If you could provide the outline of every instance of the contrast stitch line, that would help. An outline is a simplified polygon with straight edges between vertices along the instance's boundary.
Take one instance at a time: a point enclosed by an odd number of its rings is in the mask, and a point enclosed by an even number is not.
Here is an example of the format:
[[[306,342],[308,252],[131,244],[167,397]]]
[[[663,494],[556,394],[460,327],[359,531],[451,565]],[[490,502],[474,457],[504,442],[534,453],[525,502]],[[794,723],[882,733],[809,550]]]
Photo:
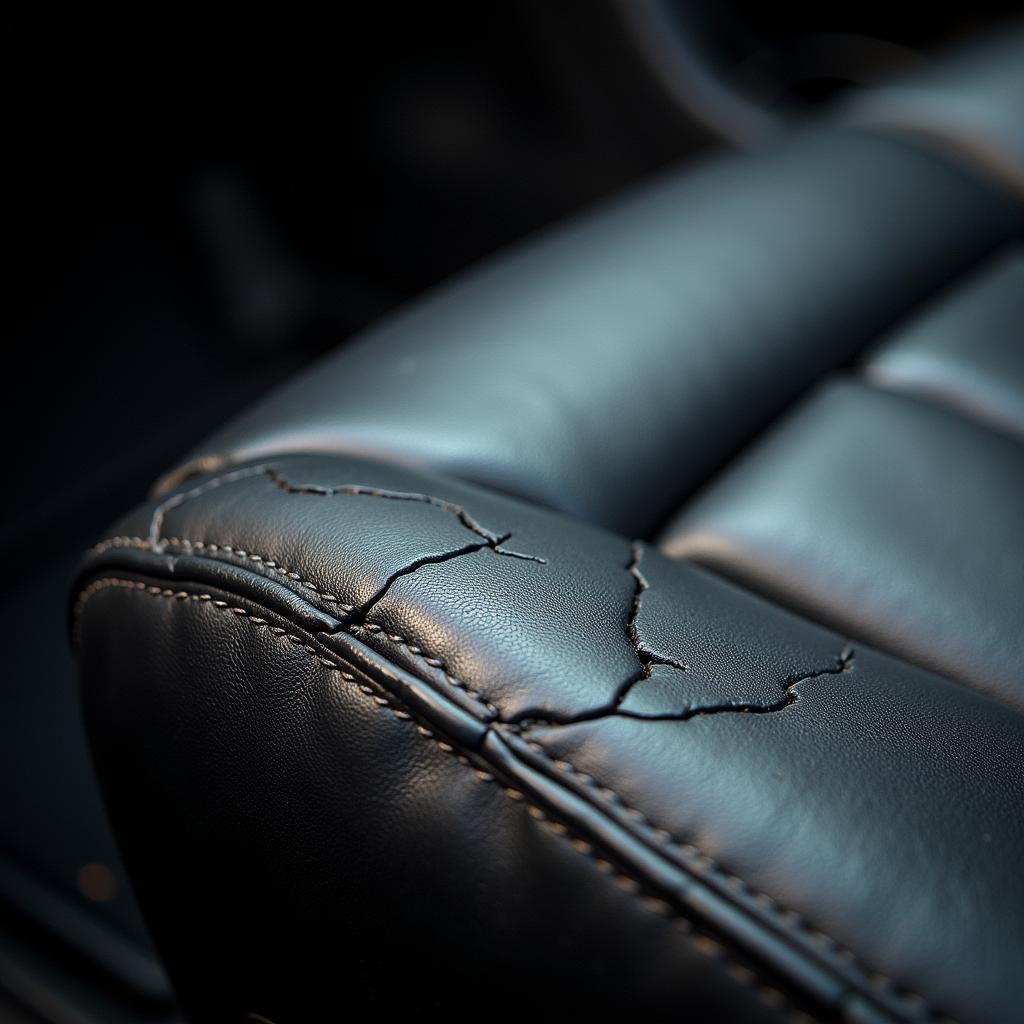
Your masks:
[[[173,495],[157,505],[154,509],[150,524],[149,541],[154,551],[162,551],[159,539],[166,513],[203,494],[229,483],[255,476],[266,475],[269,471],[269,467],[263,463],[232,471],[213,478],[193,488]]]
[[[227,544],[221,544],[174,537],[158,538],[160,550],[168,546],[203,552],[217,553],[222,552],[253,562],[309,590],[321,599],[336,605],[346,613],[356,610],[353,605],[344,603],[338,596],[319,589],[317,585],[293,571],[274,559]],[[154,550],[154,546],[149,539],[137,536],[117,536],[106,539],[89,549],[94,554],[101,554],[112,549],[128,548],[142,550]]]
[[[821,930],[816,928],[801,915],[723,867],[719,862],[693,844],[679,840],[668,830],[657,824],[610,787],[603,784],[565,759],[556,757],[535,740],[525,740],[527,746],[560,772],[574,778],[605,802],[617,808],[647,833],[661,847],[681,853],[700,870],[740,889],[764,909],[771,912],[775,920],[784,928],[801,932],[836,958],[858,969],[869,983],[905,1003],[917,1004],[936,1020],[948,1024],[957,1024],[954,1019],[931,1006],[921,994],[897,983],[893,979],[864,963],[855,953]]]
[[[89,553],[96,554],[101,554],[109,550],[119,548],[132,548],[149,550],[150,546],[148,539],[137,536],[128,536],[122,535],[108,538],[98,543],[89,549]]]
[[[223,552],[258,564],[277,574],[281,575],[308,590],[327,602],[337,605],[340,610],[347,613],[354,611],[356,606],[344,602],[336,595],[319,589],[316,584],[284,566],[276,560],[232,545],[190,540],[185,538],[170,537],[160,539],[160,543],[165,546],[180,547],[189,550],[214,553]]]
[[[896,996],[920,996],[905,990],[898,990],[891,980],[871,970],[857,960],[855,955],[826,934],[814,928],[794,911],[787,909],[771,896],[756,889],[743,879],[725,869],[713,858],[691,843],[680,841],[667,830],[653,822],[641,811],[631,805],[614,790],[600,783],[590,775],[581,771],[568,761],[554,756],[536,741],[528,740],[525,744],[561,773],[571,776],[598,795],[602,801],[614,806],[647,831],[660,846],[678,851],[705,871],[742,890],[762,906],[784,916],[787,922],[799,928],[818,944],[863,970],[868,977],[885,982]]]
[[[426,504],[452,515],[467,529],[483,539],[488,547],[498,554],[543,565],[548,561],[544,558],[509,549],[502,546],[511,536],[510,532],[499,535],[483,527],[463,506],[425,493],[400,491],[359,484],[347,484],[335,486],[303,485],[291,483],[275,468],[263,466],[263,472],[276,487],[288,494],[328,497],[343,495],[373,497],[388,500]]]
[[[240,607],[206,593],[195,593],[150,585],[140,581],[118,578],[103,578],[88,585],[79,595],[74,613],[77,625],[87,602],[96,594],[108,589],[122,589],[133,593],[185,602],[205,603],[293,643],[312,656],[315,661],[352,683],[373,701],[375,708],[388,710],[397,718],[411,723],[420,735],[432,741],[439,749],[470,769],[477,780],[497,785],[509,799],[523,804],[531,818],[568,843],[576,852],[592,861],[600,873],[605,874],[627,893],[636,897],[641,906],[667,920],[688,935],[691,947],[702,955],[721,961],[730,977],[751,990],[767,1005],[786,1012],[794,1024],[811,1024],[811,1018],[796,1008],[785,992],[766,983],[754,970],[739,962],[721,942],[696,930],[692,922],[661,898],[644,893],[642,884],[599,855],[592,843],[573,835],[565,825],[552,818],[517,789],[504,785],[492,774],[477,767],[468,758],[399,708],[297,636]]]
[[[232,482],[261,475],[286,494],[328,497],[342,495],[371,497],[397,501],[425,504],[451,514],[468,530],[483,539],[487,547],[499,555],[545,565],[547,560],[541,557],[509,549],[501,545],[512,537],[510,533],[499,535],[485,528],[460,505],[428,494],[398,491],[358,484],[346,484],[330,487],[292,484],[277,470],[268,464],[262,463],[234,470],[212,478],[188,490],[174,494],[155,506],[150,522],[149,540],[154,550],[161,551],[160,535],[166,513],[210,491]]]
[[[345,627],[345,631],[355,635],[362,631],[373,634],[405,648],[410,654],[431,668],[441,671],[447,684],[463,692],[484,711],[489,719],[501,718],[500,710],[479,691],[449,671],[445,659],[427,653],[414,640],[388,630],[386,626],[372,619],[366,619],[361,622]],[[324,600],[333,603],[346,614],[356,610],[354,605],[342,601],[338,596],[318,589],[317,585],[284,566],[277,560],[228,544],[190,540],[186,538],[159,538],[159,551],[172,546],[216,555],[221,552],[253,562],[309,590]],[[96,555],[112,549],[128,548],[143,550],[155,550],[150,539],[134,536],[116,536],[100,542],[90,550]]]
[[[860,971],[869,982],[901,1001],[919,1003],[935,1018],[955,1024],[951,1019],[932,1008],[924,997],[861,961],[855,953],[790,909],[725,868],[714,858],[691,843],[678,840],[673,834],[627,802],[612,788],[601,783],[566,760],[555,757],[536,741],[526,741],[529,747],[561,773],[569,775],[627,815],[657,843],[666,849],[681,853],[701,870],[732,886],[737,886],[773,917],[782,929],[800,932],[822,949]],[[447,671],[444,659],[425,654],[417,644],[402,636],[390,633],[379,623],[366,621],[359,628],[401,645],[431,668],[442,670],[446,683],[461,690],[488,712],[489,717],[501,721],[501,713],[496,706],[462,680]],[[227,546],[167,537],[163,543],[187,545],[211,551],[217,550],[257,560],[266,565],[270,560]],[[94,547],[94,551],[115,547],[152,548],[145,538],[123,536],[111,538]],[[296,574],[284,573],[294,581],[306,584],[317,593],[316,588]],[[274,562],[278,570],[284,568]]]
[[[439,670],[448,684],[462,691],[485,710],[489,718],[500,720],[501,714],[498,708],[478,691],[471,687],[464,681],[448,671],[444,658],[428,655],[415,643],[400,635],[388,632],[384,626],[376,622],[366,621],[353,627],[348,631],[354,634],[361,630],[383,637],[392,642],[404,647],[407,651],[430,667]]]
[[[272,625],[265,619],[254,615],[245,609],[206,593],[197,594],[192,592],[148,585],[142,582],[118,578],[105,578],[93,582],[82,591],[76,604],[74,615],[76,632],[85,603],[96,593],[107,589],[116,588],[144,592],[152,596],[157,596],[184,601],[207,602],[217,608],[245,618],[255,626],[259,626],[297,645],[325,665],[334,665],[322,657],[320,653],[302,638],[280,627]],[[355,681],[355,676],[347,675],[350,680]]]

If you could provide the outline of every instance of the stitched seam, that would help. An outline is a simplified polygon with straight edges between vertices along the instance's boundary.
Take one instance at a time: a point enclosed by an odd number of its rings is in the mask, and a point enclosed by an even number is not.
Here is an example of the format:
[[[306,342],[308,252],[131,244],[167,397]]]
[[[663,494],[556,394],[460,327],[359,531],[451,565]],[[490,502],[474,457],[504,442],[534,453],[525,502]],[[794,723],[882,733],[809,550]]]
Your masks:
[[[235,470],[213,478],[189,490],[172,495],[154,508],[149,531],[149,541],[155,550],[160,550],[159,537],[166,513],[199,496],[229,483],[259,475],[265,475],[268,469],[264,463]]]
[[[355,605],[345,603],[337,596],[318,589],[317,585],[284,566],[277,560],[227,544],[191,540],[186,538],[169,537],[156,540],[159,549],[170,546],[216,554],[222,552],[253,562],[311,591],[322,599],[335,604],[345,613],[355,611]],[[396,633],[389,632],[386,626],[372,619],[366,619],[345,631],[355,634],[359,629],[382,637],[405,648],[412,656],[422,661],[431,668],[440,670],[448,684],[462,691],[485,711],[489,718],[501,718],[500,710],[481,693],[464,681],[448,671],[445,659],[427,653],[413,640]],[[151,540],[137,536],[116,536],[100,542],[90,550],[95,554],[101,554],[111,549],[128,548],[153,551],[155,546]]]
[[[324,657],[302,638],[240,607],[206,593],[196,593],[155,586],[140,581],[118,578],[105,578],[93,582],[80,593],[74,612],[76,623],[80,620],[85,605],[96,593],[113,588],[160,598],[208,604],[217,609],[234,615],[258,628],[265,628],[274,635],[291,642],[312,656],[315,661],[340,675],[370,698],[378,709],[387,709],[397,718],[411,723],[420,735],[432,741],[439,749],[470,769],[479,781],[497,785],[508,798],[524,804],[530,817],[567,842],[578,853],[592,860],[599,872],[612,878],[618,886],[637,898],[641,905],[681,928],[689,937],[691,946],[703,955],[722,960],[733,979],[754,991],[756,995],[773,1008],[785,1008],[795,1021],[806,1022],[808,1017],[795,1007],[786,993],[768,984],[753,970],[738,961],[722,943],[697,931],[692,922],[663,899],[644,893],[642,884],[622,871],[598,853],[593,844],[572,834],[568,827],[552,818],[517,789],[504,785],[491,773],[477,767],[451,744],[443,740],[385,697],[331,660]]]
[[[924,997],[864,963],[855,953],[787,907],[725,868],[714,858],[691,843],[682,841],[625,800],[615,791],[574,766],[571,762],[554,756],[532,739],[526,745],[561,773],[570,776],[627,816],[659,845],[684,856],[691,868],[720,879],[729,886],[738,888],[772,916],[778,925],[787,930],[800,932],[821,949],[859,970],[870,984],[902,1001],[921,1004],[935,1019],[952,1020],[931,1006]],[[461,690],[488,712],[491,717],[502,720],[499,709],[465,682],[447,672],[444,659],[425,654],[419,646],[405,637],[389,633],[384,625],[368,620],[358,628],[383,637],[406,648],[411,654],[432,668],[441,669],[447,683]],[[314,585],[274,561],[231,546],[178,538],[161,538],[160,543],[210,551],[222,551],[259,562],[320,594]],[[111,538],[93,548],[97,552],[112,547],[152,548],[150,541],[140,537],[122,536]]]
[[[453,515],[465,528],[483,539],[488,547],[499,555],[545,564],[547,560],[541,557],[509,549],[502,546],[511,536],[510,532],[499,536],[483,527],[461,506],[430,495],[397,491],[355,484],[349,484],[332,487],[292,484],[270,465],[261,463],[234,470],[212,478],[188,490],[172,495],[154,507],[150,522],[148,538],[154,550],[162,551],[160,535],[167,513],[208,492],[233,482],[263,475],[277,488],[287,494],[301,494],[321,496],[335,496],[339,495],[364,496],[426,504]]]
[[[729,886],[738,888],[772,916],[776,923],[786,929],[802,933],[818,947],[859,970],[870,984],[902,1001],[921,1004],[934,1018],[949,1019],[930,1006],[924,997],[864,963],[855,953],[790,909],[725,868],[714,858],[691,843],[682,841],[625,800],[612,788],[601,783],[566,760],[555,757],[536,741],[528,740],[526,745],[558,771],[575,779],[602,800],[625,814],[660,846],[685,857],[691,868],[720,879]],[[444,659],[425,654],[419,646],[407,638],[387,631],[386,627],[368,619],[357,628],[385,638],[404,647],[414,656],[432,668],[441,670],[447,683],[465,693],[496,719],[502,719],[499,709],[465,682],[447,671]],[[328,599],[340,600],[333,595],[326,595],[298,574],[286,569],[277,561],[228,545],[172,537],[159,539],[159,544],[213,552],[221,551],[256,562]],[[91,549],[98,553],[113,547],[128,547],[153,550],[150,540],[135,536],[112,537]],[[161,592],[165,596],[174,596],[174,591]],[[352,610],[353,605],[340,605],[343,609]],[[318,653],[307,647],[315,657]]]
[[[732,887],[739,888],[761,906],[782,917],[783,922],[796,928],[808,935],[816,944],[863,970],[867,978],[886,987],[897,997],[924,1001],[919,994],[898,987],[891,979],[868,968],[852,952],[825,933],[813,927],[796,912],[788,909],[771,896],[756,889],[743,879],[725,869],[713,858],[691,843],[680,841],[669,831],[650,820],[643,812],[629,804],[616,792],[565,760],[555,757],[536,741],[526,741],[527,746],[563,774],[569,775],[594,792],[605,802],[616,807],[647,832],[661,847],[678,851],[704,871],[720,878]]]
[[[576,779],[584,786],[598,795],[602,801],[616,807],[650,835],[660,847],[680,852],[703,872],[719,878],[731,887],[736,887],[752,898],[759,906],[772,913],[775,920],[784,927],[802,932],[817,945],[862,972],[868,982],[905,1003],[917,1004],[928,1012],[933,1018],[946,1024],[957,1024],[954,1020],[931,1006],[920,993],[900,985],[888,976],[868,966],[855,953],[821,930],[816,928],[796,911],[788,908],[768,894],[759,890],[739,876],[727,870],[714,858],[691,843],[679,840],[668,830],[658,825],[614,790],[577,768],[571,762],[554,756],[536,741],[526,740],[527,746],[560,772]]]
[[[291,483],[277,470],[269,466],[263,466],[264,473],[275,486],[286,494],[300,494],[329,497],[343,495],[376,497],[389,500],[410,501],[425,504],[451,514],[466,528],[484,540],[489,548],[498,554],[546,565],[546,559],[502,547],[503,543],[511,538],[511,532],[499,535],[485,528],[460,505],[434,496],[416,492],[407,492],[357,484],[349,484],[326,487],[312,484],[304,485]]]
[[[160,546],[171,546],[180,547],[190,550],[216,552],[223,551],[236,557],[251,561],[264,567],[277,574],[281,575],[311,591],[323,600],[336,605],[343,611],[347,613],[355,610],[355,606],[344,602],[338,596],[319,589],[316,584],[284,566],[276,560],[231,545],[189,540],[185,538],[170,537],[159,539]]]

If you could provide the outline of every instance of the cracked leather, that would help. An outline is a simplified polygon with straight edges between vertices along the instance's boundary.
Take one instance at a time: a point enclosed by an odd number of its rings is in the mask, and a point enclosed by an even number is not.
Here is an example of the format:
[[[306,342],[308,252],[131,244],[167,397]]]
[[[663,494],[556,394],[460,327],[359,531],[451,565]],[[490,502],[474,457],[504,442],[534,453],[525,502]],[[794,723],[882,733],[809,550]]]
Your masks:
[[[693,566],[668,560],[655,549],[467,485],[349,457],[280,457],[195,481],[132,514],[85,561],[78,626],[86,709],[106,790],[147,913],[182,993],[199,1018],[283,1009],[299,1021],[344,984],[347,1004],[451,1006],[437,979],[456,973],[466,999],[492,998],[494,977],[520,977],[551,1011],[617,1005],[641,1012],[691,1005],[695,1019],[791,1012],[890,1020],[1012,1020],[1018,1006],[1016,954],[1023,942],[1024,879],[1018,869],[1024,842],[1024,727],[1019,716],[982,695],[858,646]],[[395,994],[390,975],[399,960],[405,990]],[[346,980],[355,969],[362,983],[354,996]]]
[[[852,378],[825,382],[732,465],[662,533],[662,544],[670,555],[687,558],[820,621],[1024,711],[1024,607],[1024,537],[1020,513],[1024,491],[1024,448],[1019,442],[944,407],[895,390],[878,390]]]

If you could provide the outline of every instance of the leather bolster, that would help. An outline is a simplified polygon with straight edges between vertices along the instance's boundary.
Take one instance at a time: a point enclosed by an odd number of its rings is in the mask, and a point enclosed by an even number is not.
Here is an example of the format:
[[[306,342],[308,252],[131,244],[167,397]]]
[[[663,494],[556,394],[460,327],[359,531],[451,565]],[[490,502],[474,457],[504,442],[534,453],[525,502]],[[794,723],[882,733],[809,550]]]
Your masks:
[[[970,691],[870,652],[653,549],[468,486],[346,457],[288,456],[201,478],[132,514],[84,560],[74,612],[88,724],[112,816],[148,917],[185,1001],[214,1015],[272,1014],[301,987],[311,1017],[340,991],[360,1005],[452,1006],[452,999],[493,999],[495,977],[524,976],[551,1008],[617,1004],[624,991],[650,1011],[688,1004],[696,1014],[776,1017],[796,1008],[862,1019],[1000,1018],[1014,1005],[1013,967],[997,951],[1020,947],[1019,916],[996,911],[1020,896],[1022,730],[1017,716]],[[903,749],[900,792],[887,783]],[[967,964],[957,973],[941,970],[952,956]]]

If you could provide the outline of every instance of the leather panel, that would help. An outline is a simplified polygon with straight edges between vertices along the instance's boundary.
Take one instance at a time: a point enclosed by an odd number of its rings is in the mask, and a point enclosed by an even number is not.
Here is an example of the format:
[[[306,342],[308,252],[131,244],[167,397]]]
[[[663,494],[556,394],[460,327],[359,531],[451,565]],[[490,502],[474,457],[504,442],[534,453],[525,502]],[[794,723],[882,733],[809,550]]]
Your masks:
[[[1020,528],[1024,497],[1024,448],[1018,442],[945,408],[847,379],[824,385],[681,513],[662,538],[662,548],[672,557],[692,559],[835,628],[1024,709],[1024,604],[1024,532]]]
[[[959,282],[884,341],[866,360],[864,370],[872,383],[946,403],[966,414],[1024,439],[1024,250],[1018,246],[1000,254],[967,281]]]
[[[979,261],[1019,226],[1021,213],[960,171],[901,142],[851,131],[821,128],[791,135],[768,151],[684,168],[527,245],[429,297],[304,373],[210,439],[178,473],[292,451],[325,451],[379,457],[476,482],[630,534],[645,534],[666,520],[687,494],[824,371],[843,363],[917,303]]]
[[[1007,950],[1021,948],[1024,883],[1013,863],[1024,849],[1020,810],[1024,796],[1024,724],[1019,714],[939,678],[927,676],[860,647],[844,669],[795,684],[793,703],[774,714],[706,715],[683,721],[643,721],[620,716],[528,733],[550,757],[573,766],[573,774],[615,791],[623,805],[642,809],[649,826],[685,840],[817,933],[820,944],[840,947],[878,971],[877,987],[918,996],[920,1018],[1012,1022],[1019,1013],[1018,971]]]
[[[461,904],[469,893],[489,893],[463,933],[470,964],[483,949],[518,951],[527,926],[504,917],[505,902],[544,897],[545,937],[530,931],[526,963],[555,963],[571,988],[577,963],[623,954],[632,972],[653,947],[619,949],[615,916],[599,936],[575,931],[568,947],[556,939],[588,899],[544,858],[522,853],[530,844],[494,806],[473,811],[451,779],[441,781],[399,740],[371,741],[364,715],[327,705],[348,688],[311,684],[309,670],[348,673],[357,693],[384,701],[504,787],[542,816],[651,899],[648,908],[682,921],[741,967],[733,972],[820,1014],[863,1019],[1010,1019],[1022,906],[1017,866],[1024,841],[1021,801],[1024,718],[970,690],[891,661],[656,550],[465,485],[350,459],[311,456],[278,459],[207,478],[131,515],[83,567],[82,663],[94,742],[107,771],[108,800],[137,874],[145,905],[187,988],[206,975],[181,937],[188,893],[162,894],[167,864],[158,819],[189,822],[165,853],[190,865],[226,850],[224,864],[243,863],[257,823],[271,831],[257,889],[218,866],[214,881],[235,894],[217,917],[247,952],[262,923],[290,931],[311,913],[316,936],[345,918],[371,864],[416,899],[382,917],[395,934],[427,934],[417,908]],[[367,590],[359,566],[331,550],[354,552],[366,537],[368,574],[409,559],[370,609],[355,604]],[[684,953],[677,984],[653,981],[651,1005],[680,1005],[695,983]],[[452,537],[450,520],[477,538],[467,521],[505,539],[437,559]],[[411,518],[380,539],[375,512],[393,503]],[[261,551],[216,543],[242,519]],[[351,861],[336,857],[343,832],[369,844]],[[288,568],[272,557],[301,534],[303,549]],[[318,953],[310,960],[310,993],[327,991]],[[272,579],[308,610],[293,609],[264,585]],[[497,862],[465,872],[461,849]],[[494,827],[501,841],[481,852],[474,836]],[[234,636],[243,618],[260,639],[254,647]],[[565,992],[543,969],[539,992]],[[257,954],[266,987],[282,984]],[[419,862],[452,866],[425,876]],[[496,551],[506,544],[540,562]],[[217,823],[233,799],[243,810]],[[323,871],[326,856],[348,871]],[[438,819],[435,798],[453,801]]]
[[[119,820],[119,839],[152,928],[190,1021],[269,1021],[305,1024],[370,1013],[502,1015],[509,1007],[544,1018],[600,1009],[660,1018],[684,1002],[695,1021],[738,1019],[782,1024],[800,1007],[755,974],[724,945],[700,934],[550,818],[438,735],[413,721],[393,698],[353,666],[332,661],[313,635],[237,594],[189,584],[112,586],[109,579],[89,597],[80,646],[85,708],[106,796]]]

